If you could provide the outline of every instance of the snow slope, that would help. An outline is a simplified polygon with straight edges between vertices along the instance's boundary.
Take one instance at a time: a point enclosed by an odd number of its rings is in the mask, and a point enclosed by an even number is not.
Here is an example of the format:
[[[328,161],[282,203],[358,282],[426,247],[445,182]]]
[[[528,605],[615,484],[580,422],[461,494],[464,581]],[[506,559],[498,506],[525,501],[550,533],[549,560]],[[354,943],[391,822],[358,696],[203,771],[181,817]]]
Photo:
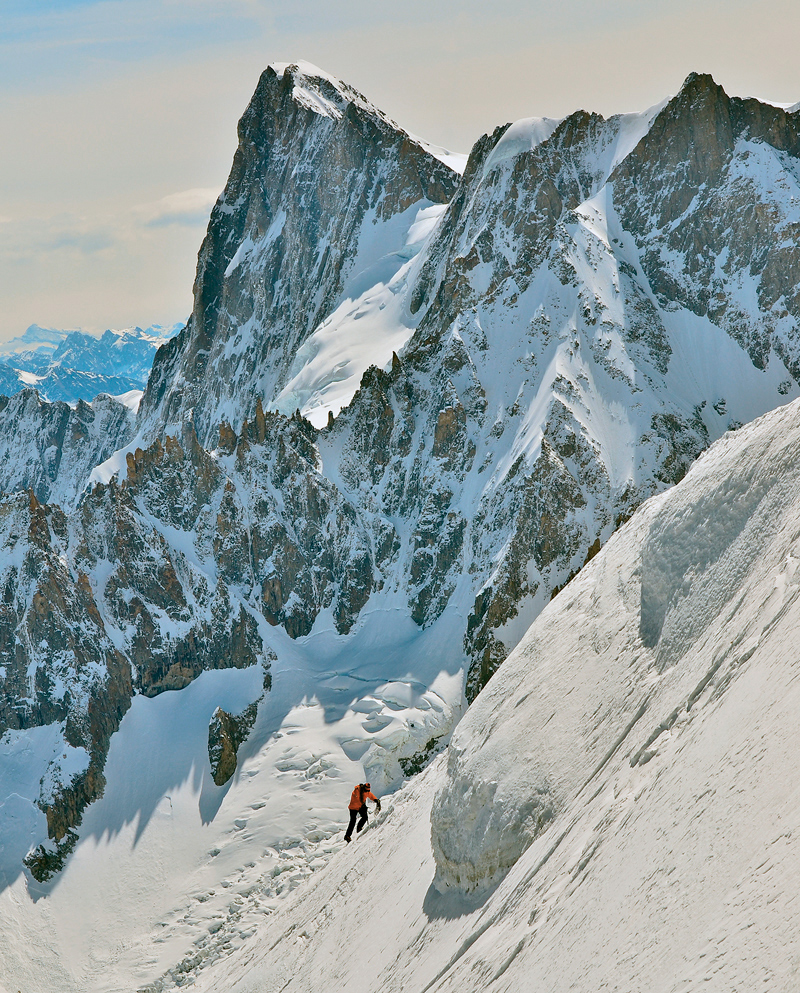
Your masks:
[[[358,988],[380,991],[436,990],[666,991],[797,990],[800,951],[795,925],[800,899],[800,778],[796,756],[796,717],[800,696],[796,650],[800,628],[800,404],[793,403],[718,441],[676,488],[649,501],[565,591],[547,608],[459,725],[448,752],[388,804],[384,819],[259,926],[253,938],[224,961],[194,969],[192,989],[232,993]],[[552,813],[536,827],[529,815],[544,799]]]
[[[382,225],[375,216],[365,218],[365,234],[341,303],[296,351],[286,384],[269,405],[287,415],[297,409],[317,427],[325,427],[329,412],[335,417],[352,399],[368,366],[372,365],[388,370],[393,352],[398,353],[411,337],[424,313],[412,314],[408,300],[420,267],[405,262],[423,253],[434,234],[437,223],[448,206],[421,202]],[[666,104],[666,100],[640,114],[619,115],[610,120],[609,134],[592,166],[606,178],[646,133],[654,118]],[[515,122],[505,132],[485,160],[482,169],[484,177],[502,163],[507,163],[550,138],[562,120],[531,118]],[[452,152],[437,156],[447,163],[452,163]],[[538,299],[528,305],[533,313],[542,301]],[[457,171],[463,175],[466,160],[457,163]],[[355,299],[352,287],[366,287]],[[517,332],[521,322],[517,313],[513,321]],[[433,155],[432,146],[422,143]],[[610,281],[610,273],[600,275]]]
[[[344,646],[332,628],[295,644],[278,629],[271,629],[273,689],[264,694],[262,666],[203,673],[182,692],[135,698],[113,738],[105,770],[108,785],[102,798],[90,806],[78,831],[79,841],[64,871],[41,886],[20,871],[23,855],[48,837],[45,817],[33,804],[43,776],[79,771],[86,751],[65,746],[62,724],[4,735],[0,749],[0,794],[4,828],[0,850],[0,988],[79,993],[173,986],[170,970],[179,980],[199,964],[225,956],[254,936],[256,925],[343,847],[342,832],[351,785],[367,776],[380,793],[401,778],[398,757],[415,755],[434,736],[446,736],[461,713],[463,670],[444,671],[440,663],[458,620],[424,633],[389,608],[367,633]],[[218,788],[211,779],[208,760],[208,722],[217,707],[239,714],[253,701],[259,705],[256,723],[240,753],[235,779]]]
[[[319,429],[327,424],[329,414],[335,417],[353,398],[367,369],[372,365],[386,369],[391,366],[392,358],[410,339],[422,315],[411,315],[406,293],[417,272],[413,262],[431,236],[446,206],[420,201],[382,225],[374,217],[365,222],[367,246],[361,245],[343,300],[297,350],[288,374],[288,381],[272,402],[273,408],[289,416],[297,409]]]

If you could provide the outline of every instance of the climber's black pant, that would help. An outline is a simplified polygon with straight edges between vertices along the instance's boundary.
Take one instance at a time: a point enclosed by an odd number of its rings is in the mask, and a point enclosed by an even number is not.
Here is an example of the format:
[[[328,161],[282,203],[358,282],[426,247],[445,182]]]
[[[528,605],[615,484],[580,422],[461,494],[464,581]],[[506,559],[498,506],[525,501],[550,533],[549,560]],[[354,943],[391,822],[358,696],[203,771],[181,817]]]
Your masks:
[[[366,802],[359,810],[350,810],[350,821],[345,836],[345,840],[349,840],[352,835],[353,829],[356,823],[356,819],[360,817],[356,830],[358,834],[368,822],[368,814]]]

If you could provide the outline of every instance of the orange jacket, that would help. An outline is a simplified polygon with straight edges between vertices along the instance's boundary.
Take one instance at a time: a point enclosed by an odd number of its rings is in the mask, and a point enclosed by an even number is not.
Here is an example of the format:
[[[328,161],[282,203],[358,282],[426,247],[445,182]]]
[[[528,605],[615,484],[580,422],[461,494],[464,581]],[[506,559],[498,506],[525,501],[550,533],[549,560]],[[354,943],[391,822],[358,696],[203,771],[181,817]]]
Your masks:
[[[378,799],[371,791],[364,788],[363,784],[359,784],[355,788],[352,793],[351,799],[349,805],[349,810],[360,810],[367,798],[377,803]]]

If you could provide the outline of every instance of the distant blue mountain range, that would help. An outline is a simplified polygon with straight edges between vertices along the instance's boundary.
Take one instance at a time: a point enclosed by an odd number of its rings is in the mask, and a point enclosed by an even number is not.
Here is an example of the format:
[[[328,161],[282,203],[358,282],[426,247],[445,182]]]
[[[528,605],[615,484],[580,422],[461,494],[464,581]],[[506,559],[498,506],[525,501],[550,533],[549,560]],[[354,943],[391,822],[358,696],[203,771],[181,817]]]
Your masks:
[[[182,324],[165,327],[154,325],[144,330],[138,327],[119,330],[106,330],[100,337],[78,330],[64,330],[43,328],[33,324],[20,336],[0,345],[0,394],[10,396],[27,387],[35,387],[43,398],[51,401],[62,400],[73,404],[80,400],[91,401],[100,393],[118,395],[144,389],[157,349],[182,329]]]

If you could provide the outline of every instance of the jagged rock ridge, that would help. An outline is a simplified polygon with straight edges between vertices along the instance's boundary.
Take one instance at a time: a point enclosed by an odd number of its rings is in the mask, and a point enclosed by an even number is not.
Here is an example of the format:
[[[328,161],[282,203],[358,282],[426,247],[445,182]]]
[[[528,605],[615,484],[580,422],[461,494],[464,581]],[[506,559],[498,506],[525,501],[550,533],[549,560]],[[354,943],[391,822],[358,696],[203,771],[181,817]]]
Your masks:
[[[109,395],[100,395],[90,404],[80,401],[73,407],[62,401],[48,403],[33,389],[24,389],[10,398],[0,396],[0,493],[32,490],[39,501],[56,503],[67,509],[73,506],[82,492],[94,468],[131,440],[134,433],[134,414],[122,403]]]

